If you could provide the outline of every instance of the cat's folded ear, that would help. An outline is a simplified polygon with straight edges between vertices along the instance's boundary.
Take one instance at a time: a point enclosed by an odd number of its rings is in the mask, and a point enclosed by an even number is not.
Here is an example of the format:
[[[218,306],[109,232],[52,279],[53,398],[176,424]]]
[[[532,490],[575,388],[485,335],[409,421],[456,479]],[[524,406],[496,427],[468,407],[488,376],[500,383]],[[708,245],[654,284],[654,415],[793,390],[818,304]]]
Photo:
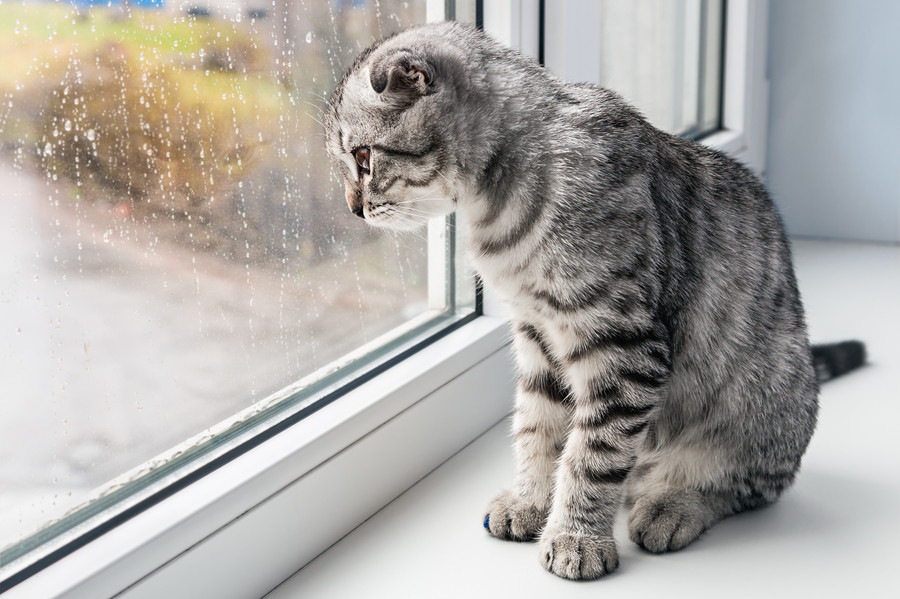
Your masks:
[[[370,82],[374,91],[389,100],[401,103],[411,103],[420,97],[434,93],[435,89],[434,83],[435,69],[428,61],[408,50],[399,50],[376,59],[370,66]]]

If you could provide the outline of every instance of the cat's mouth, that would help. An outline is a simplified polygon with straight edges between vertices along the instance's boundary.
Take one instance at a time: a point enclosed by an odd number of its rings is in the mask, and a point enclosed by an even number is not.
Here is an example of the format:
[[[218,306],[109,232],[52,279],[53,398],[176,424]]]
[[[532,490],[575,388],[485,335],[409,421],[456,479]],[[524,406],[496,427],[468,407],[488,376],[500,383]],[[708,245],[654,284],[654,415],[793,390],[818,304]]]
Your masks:
[[[448,194],[446,189],[407,188],[399,197],[389,197],[373,194],[365,194],[369,197],[357,196],[353,202],[348,202],[351,212],[365,219],[368,224],[376,227],[395,230],[414,230],[424,227],[430,219],[451,213],[456,210],[457,196]]]
[[[367,223],[373,226],[381,228],[402,231],[408,231],[423,228],[432,218],[444,216],[455,211],[457,201],[455,197],[433,202],[428,210],[415,206],[415,200],[390,201],[374,204],[366,205],[363,210],[363,216]]]
[[[401,202],[384,202],[365,206],[363,210],[363,216],[370,225],[381,228],[403,231],[416,230],[426,225],[428,218],[425,214],[421,214],[404,207]]]

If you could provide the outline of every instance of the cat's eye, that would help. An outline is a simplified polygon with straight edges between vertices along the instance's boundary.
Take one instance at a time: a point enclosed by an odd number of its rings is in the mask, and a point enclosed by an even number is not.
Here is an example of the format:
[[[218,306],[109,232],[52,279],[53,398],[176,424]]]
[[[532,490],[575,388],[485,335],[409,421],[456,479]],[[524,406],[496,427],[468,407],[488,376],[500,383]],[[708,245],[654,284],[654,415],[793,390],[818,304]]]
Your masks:
[[[371,148],[367,146],[363,146],[354,150],[352,153],[359,168],[362,174],[368,174],[370,171]]]

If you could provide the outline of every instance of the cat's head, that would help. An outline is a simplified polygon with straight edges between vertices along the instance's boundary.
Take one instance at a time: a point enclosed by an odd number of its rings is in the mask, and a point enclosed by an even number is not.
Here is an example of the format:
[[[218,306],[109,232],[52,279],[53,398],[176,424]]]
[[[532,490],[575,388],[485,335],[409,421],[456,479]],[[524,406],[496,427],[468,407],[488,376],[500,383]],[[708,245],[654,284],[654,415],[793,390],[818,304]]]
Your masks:
[[[462,57],[452,44],[441,42],[447,31],[464,28],[446,25],[442,27],[429,26],[412,29],[377,44],[365,51],[348,71],[333,93],[325,116],[326,146],[333,163],[344,179],[347,204],[351,211],[373,225],[393,229],[410,229],[422,225],[428,217],[453,212],[461,190],[459,166],[459,83],[466,78],[461,71]]]

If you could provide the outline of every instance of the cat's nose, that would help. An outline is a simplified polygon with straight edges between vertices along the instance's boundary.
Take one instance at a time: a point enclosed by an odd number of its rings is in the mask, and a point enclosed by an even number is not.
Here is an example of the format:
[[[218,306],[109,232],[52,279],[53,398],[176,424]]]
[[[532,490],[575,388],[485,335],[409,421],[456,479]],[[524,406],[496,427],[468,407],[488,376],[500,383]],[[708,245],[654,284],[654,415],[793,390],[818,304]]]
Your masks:
[[[345,199],[349,208],[353,214],[361,218],[365,218],[363,207],[364,203],[361,189],[358,187],[347,182],[345,185]]]

